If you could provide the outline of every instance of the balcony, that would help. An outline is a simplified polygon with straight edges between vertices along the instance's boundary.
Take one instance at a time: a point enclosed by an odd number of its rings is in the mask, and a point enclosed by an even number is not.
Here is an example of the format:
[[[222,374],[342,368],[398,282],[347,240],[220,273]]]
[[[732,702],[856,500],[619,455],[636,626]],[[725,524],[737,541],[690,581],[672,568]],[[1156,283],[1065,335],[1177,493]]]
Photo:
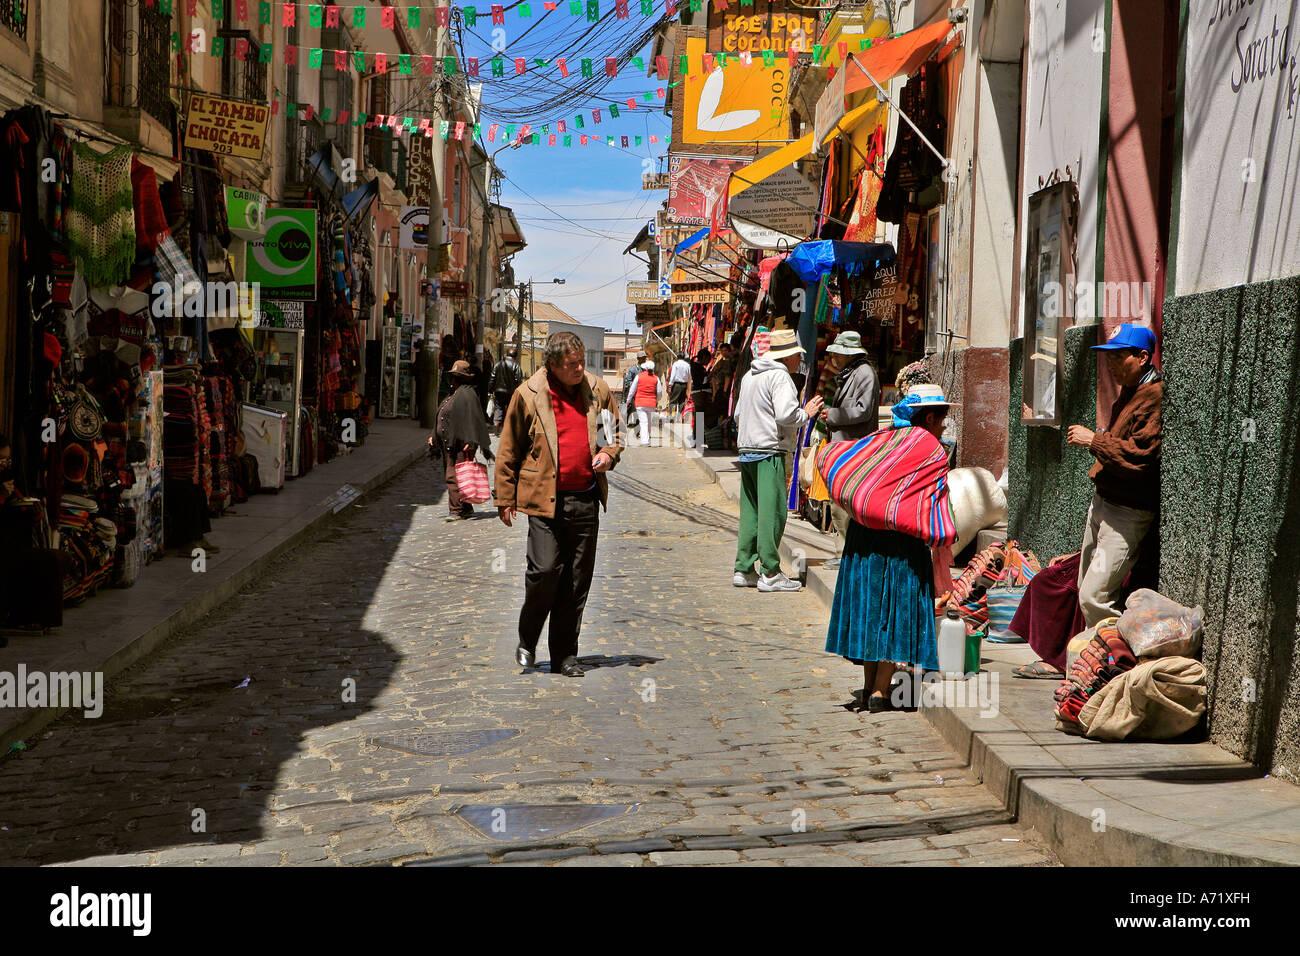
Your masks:
[[[301,193],[309,187],[311,181],[307,169],[306,162],[320,147],[323,135],[323,126],[318,119],[305,120],[301,117],[291,118],[285,117],[285,176],[284,187],[287,192]]]
[[[0,0],[0,25],[6,28],[23,40],[27,40],[28,6],[28,0]]]

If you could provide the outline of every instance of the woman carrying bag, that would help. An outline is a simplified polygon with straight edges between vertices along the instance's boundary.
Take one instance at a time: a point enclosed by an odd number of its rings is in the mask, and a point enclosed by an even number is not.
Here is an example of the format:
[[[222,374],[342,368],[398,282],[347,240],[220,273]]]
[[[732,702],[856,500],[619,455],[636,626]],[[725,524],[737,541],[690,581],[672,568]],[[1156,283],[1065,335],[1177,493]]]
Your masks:
[[[830,491],[831,499],[848,512],[850,519],[836,585],[825,649],[864,667],[863,708],[873,713],[892,709],[889,698],[892,677],[899,664],[938,670],[935,613],[936,580],[944,587],[951,545],[957,538],[956,522],[948,499],[947,456],[939,440],[951,404],[937,385],[917,385],[893,409],[893,427],[854,441],[828,444],[817,457],[817,466]]]
[[[449,368],[448,375],[455,389],[439,406],[434,435],[429,438],[431,448],[443,454],[450,521],[472,518],[475,513],[473,505],[491,499],[486,467],[475,461],[475,453],[481,449],[487,461],[493,459],[487,425],[475,386],[477,375],[466,360],[458,360]]]

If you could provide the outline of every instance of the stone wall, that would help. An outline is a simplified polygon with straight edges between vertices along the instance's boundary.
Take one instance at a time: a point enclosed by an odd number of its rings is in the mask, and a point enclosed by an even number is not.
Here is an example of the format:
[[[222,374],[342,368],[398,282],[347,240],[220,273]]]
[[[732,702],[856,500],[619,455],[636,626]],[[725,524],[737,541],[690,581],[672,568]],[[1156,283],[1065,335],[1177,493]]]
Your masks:
[[[1024,339],[1013,339],[1009,348],[1008,457],[1009,482],[1008,501],[1008,536],[1033,551],[1043,563],[1058,554],[1070,554],[1080,549],[1093,486],[1087,475],[1093,459],[1088,450],[1065,445],[1066,428],[1072,423],[1096,427],[1096,358],[1090,348],[1097,343],[1097,325],[1068,328],[1065,334],[1065,366],[1061,398],[1063,427],[1022,426],[1021,415]]]
[[[948,399],[962,404],[953,407],[950,417],[951,427],[957,440],[957,467],[983,467],[999,478],[1007,464],[1008,349],[1004,348],[964,348],[930,356],[927,360],[927,367],[933,381],[942,387]]]
[[[1204,606],[1206,662],[1211,689],[1210,728],[1211,740],[1281,778],[1300,783],[1300,666],[1297,662],[1300,555],[1300,338],[1297,334],[1300,276],[1168,299],[1164,305],[1164,366],[1166,381],[1162,461],[1161,592],[1183,604]]]

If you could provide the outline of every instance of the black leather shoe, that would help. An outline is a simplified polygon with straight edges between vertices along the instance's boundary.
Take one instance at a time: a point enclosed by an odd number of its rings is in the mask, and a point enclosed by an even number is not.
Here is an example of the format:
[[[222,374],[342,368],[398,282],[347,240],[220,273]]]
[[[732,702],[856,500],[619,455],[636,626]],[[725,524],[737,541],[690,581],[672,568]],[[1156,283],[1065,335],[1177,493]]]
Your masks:
[[[529,650],[521,644],[517,646],[515,657],[518,664],[522,667],[532,667],[535,663],[535,652]]]
[[[584,669],[575,661],[570,661],[561,668],[560,673],[566,677],[582,677],[585,673]]]

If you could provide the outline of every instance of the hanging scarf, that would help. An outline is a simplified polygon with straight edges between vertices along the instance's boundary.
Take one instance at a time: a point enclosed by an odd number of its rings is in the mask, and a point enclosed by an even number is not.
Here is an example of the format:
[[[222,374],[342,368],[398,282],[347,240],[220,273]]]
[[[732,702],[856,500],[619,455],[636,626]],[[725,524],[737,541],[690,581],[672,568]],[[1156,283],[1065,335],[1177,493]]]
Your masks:
[[[136,243],[131,172],[132,150],[127,146],[120,146],[101,156],[82,142],[73,143],[72,204],[67,221],[68,240],[71,251],[90,287],[107,287],[120,284],[128,277],[134,260]]]
[[[170,234],[160,196],[156,174],[153,168],[133,158],[131,173],[136,236],[140,247],[156,253],[159,241]]]

